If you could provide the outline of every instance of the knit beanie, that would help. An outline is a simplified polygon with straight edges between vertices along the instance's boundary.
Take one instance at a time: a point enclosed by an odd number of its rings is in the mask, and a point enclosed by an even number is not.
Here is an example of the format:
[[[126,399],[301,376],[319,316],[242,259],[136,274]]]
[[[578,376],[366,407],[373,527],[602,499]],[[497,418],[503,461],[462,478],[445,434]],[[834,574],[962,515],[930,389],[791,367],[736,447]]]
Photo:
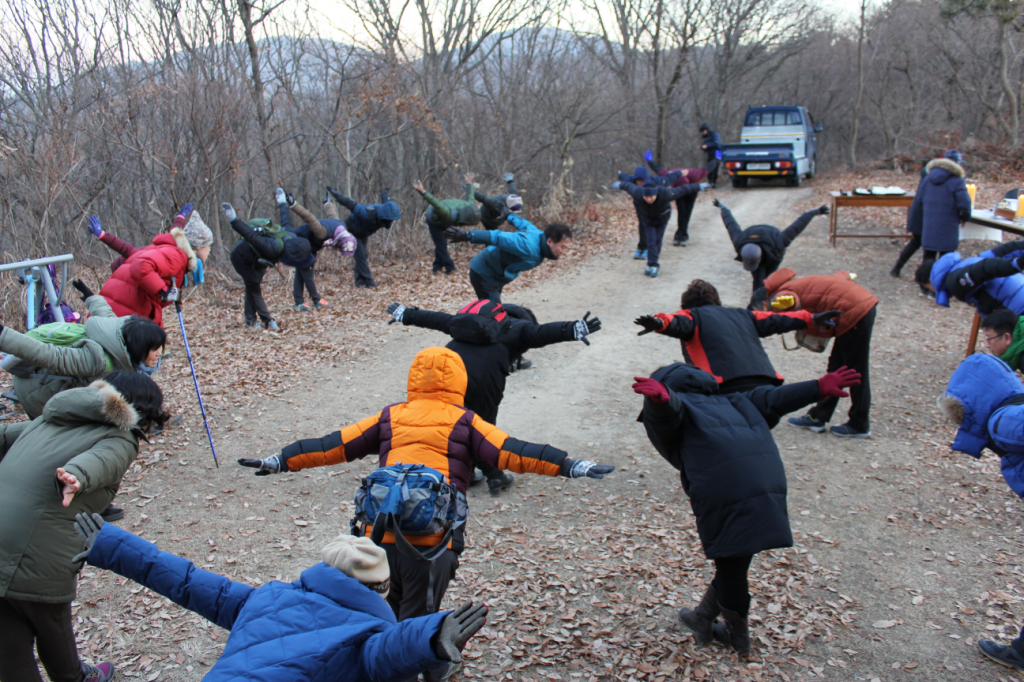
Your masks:
[[[754,271],[758,266],[762,257],[762,250],[757,244],[747,244],[742,247],[740,255],[745,271]]]
[[[656,196],[658,193],[658,186],[650,183],[647,183],[642,186],[638,188],[642,191],[642,196]]]
[[[494,319],[499,322],[505,319],[507,313],[501,303],[486,299],[480,299],[468,304],[458,311],[459,314],[477,314]]]
[[[954,149],[949,149],[944,154],[944,158],[950,160],[959,165],[963,163],[963,155],[961,151]]]
[[[193,211],[188,221],[183,230],[188,241],[193,249],[197,249],[212,245],[214,241],[214,236],[211,230],[202,219],[198,211]]]
[[[518,214],[522,209],[522,201],[520,196],[513,194],[509,194],[506,199],[506,205],[511,212]]]
[[[634,183],[638,185],[649,183],[651,177],[648,169],[644,166],[637,166],[634,172]]]
[[[356,537],[349,534],[341,534],[321,549],[321,557],[324,563],[340,570],[383,597],[387,597],[390,587],[390,572],[386,552],[367,537]]]

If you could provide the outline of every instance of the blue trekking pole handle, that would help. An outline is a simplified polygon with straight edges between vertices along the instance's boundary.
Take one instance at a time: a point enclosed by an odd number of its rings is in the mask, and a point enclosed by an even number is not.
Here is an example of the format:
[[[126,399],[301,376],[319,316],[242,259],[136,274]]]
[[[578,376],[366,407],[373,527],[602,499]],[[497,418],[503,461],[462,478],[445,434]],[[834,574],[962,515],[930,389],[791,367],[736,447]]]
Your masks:
[[[212,436],[200,391],[184,324],[180,299],[180,295],[175,301],[175,308],[177,313],[185,347],[187,357],[190,367],[191,372],[198,401],[204,421],[204,425],[207,433],[212,453],[215,463],[215,467],[219,469],[219,465]],[[171,287],[175,288],[176,282],[174,276],[171,279]]]

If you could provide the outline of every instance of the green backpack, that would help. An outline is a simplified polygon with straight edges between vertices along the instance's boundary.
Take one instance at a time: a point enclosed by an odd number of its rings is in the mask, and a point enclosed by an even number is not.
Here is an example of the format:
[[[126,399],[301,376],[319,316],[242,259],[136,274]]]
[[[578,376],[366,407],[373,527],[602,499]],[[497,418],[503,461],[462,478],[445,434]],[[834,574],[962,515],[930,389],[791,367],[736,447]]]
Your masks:
[[[283,226],[275,223],[268,219],[253,219],[248,222],[249,225],[262,235],[271,237],[275,239],[277,243],[277,254],[280,255],[284,252],[284,241],[293,237]]]
[[[77,342],[87,338],[84,324],[69,322],[54,322],[37,326],[33,329],[26,332],[25,335],[46,344],[64,347],[71,347]],[[104,355],[107,362],[107,372],[111,372],[114,368],[111,356],[104,350]]]

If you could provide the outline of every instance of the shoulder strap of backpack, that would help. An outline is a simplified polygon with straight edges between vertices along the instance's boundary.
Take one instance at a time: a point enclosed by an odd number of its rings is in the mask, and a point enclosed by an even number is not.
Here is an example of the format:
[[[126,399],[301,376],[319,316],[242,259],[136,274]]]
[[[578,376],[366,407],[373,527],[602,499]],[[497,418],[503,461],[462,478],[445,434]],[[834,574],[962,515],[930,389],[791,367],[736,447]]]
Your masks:
[[[387,522],[390,521],[395,539],[395,545],[399,552],[411,558],[429,563],[426,602],[427,612],[432,613],[436,612],[434,601],[435,570],[434,563],[448,548],[454,533],[454,528],[449,527],[446,531],[439,544],[423,550],[411,544],[399,530],[399,520],[392,514],[377,514],[371,534],[371,539],[375,544],[380,545],[383,538]]]

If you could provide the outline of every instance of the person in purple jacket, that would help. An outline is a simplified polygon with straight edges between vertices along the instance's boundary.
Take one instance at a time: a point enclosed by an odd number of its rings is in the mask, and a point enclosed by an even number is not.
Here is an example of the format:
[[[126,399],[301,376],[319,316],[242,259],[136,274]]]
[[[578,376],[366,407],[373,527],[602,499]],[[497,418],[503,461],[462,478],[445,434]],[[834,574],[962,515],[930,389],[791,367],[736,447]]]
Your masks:
[[[307,569],[292,583],[273,581],[256,588],[195,567],[189,560],[159,550],[155,545],[111,524],[105,524],[99,514],[77,514],[74,525],[86,548],[73,560],[117,573],[142,585],[230,631],[225,649],[203,680],[210,682],[247,679],[263,682],[335,681],[354,682],[392,682],[415,678],[423,671],[443,669],[440,679],[446,679],[462,664],[461,648],[485,623],[487,605],[468,602],[455,611],[428,615],[399,622],[385,600],[390,587],[390,571],[385,551],[368,539],[341,534],[322,549],[322,562]]]

